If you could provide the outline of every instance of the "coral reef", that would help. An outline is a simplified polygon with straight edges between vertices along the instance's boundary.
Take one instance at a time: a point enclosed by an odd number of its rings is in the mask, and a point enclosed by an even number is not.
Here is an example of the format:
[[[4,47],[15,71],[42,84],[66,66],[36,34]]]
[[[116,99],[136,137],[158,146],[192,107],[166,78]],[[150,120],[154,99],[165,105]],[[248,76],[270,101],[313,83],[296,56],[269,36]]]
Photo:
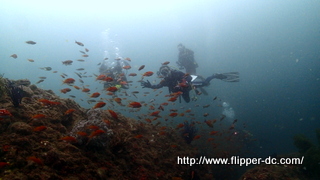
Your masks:
[[[158,125],[148,124],[124,116],[117,112],[118,117],[114,118],[108,110],[96,109],[87,110],[82,108],[71,99],[61,99],[50,91],[43,90],[34,85],[26,86],[21,86],[26,96],[22,99],[19,109],[12,105],[10,96],[4,95],[1,106],[13,115],[0,121],[0,176],[2,180],[23,179],[80,179],[140,179],[186,179],[190,177],[190,165],[177,165],[177,156],[195,156],[197,152],[195,148],[185,143],[183,138],[172,128],[167,128],[165,134],[160,134],[161,129]],[[103,130],[103,134],[91,135],[95,129]],[[79,132],[85,132],[88,136],[82,138]],[[203,170],[197,169],[197,173],[204,174]]]
[[[260,164],[248,170],[243,174],[239,180],[289,180],[287,179],[294,180],[306,180],[309,179],[305,177],[300,169],[300,167],[295,165],[272,165]]]

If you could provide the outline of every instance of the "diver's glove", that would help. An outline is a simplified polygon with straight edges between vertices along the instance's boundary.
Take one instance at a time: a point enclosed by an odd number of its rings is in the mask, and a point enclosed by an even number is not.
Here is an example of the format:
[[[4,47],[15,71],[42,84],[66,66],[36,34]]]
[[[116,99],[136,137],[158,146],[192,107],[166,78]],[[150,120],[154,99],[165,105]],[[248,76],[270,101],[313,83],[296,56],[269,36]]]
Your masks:
[[[151,83],[147,80],[148,81],[143,81],[141,82],[141,86],[144,88],[151,88]]]

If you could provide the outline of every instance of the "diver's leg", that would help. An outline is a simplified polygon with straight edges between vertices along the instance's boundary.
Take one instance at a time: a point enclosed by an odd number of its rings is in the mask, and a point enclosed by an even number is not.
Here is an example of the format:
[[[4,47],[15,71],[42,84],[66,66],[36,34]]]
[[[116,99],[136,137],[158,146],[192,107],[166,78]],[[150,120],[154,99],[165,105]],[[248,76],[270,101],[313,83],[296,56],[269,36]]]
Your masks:
[[[189,103],[190,101],[189,90],[183,92],[182,96],[185,101],[185,102]]]

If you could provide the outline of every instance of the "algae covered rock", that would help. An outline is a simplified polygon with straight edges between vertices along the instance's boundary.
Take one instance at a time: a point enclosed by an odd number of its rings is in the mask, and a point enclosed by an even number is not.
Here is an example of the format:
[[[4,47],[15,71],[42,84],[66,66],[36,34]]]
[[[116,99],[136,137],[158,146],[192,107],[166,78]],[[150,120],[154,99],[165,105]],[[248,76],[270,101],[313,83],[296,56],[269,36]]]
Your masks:
[[[9,127],[10,132],[22,135],[28,135],[32,133],[32,127],[28,124],[24,122],[16,122],[12,124]]]
[[[300,153],[304,153],[310,148],[313,146],[312,142],[303,135],[302,134],[298,134],[296,135],[295,135],[293,139],[294,139],[294,145],[298,148]]]

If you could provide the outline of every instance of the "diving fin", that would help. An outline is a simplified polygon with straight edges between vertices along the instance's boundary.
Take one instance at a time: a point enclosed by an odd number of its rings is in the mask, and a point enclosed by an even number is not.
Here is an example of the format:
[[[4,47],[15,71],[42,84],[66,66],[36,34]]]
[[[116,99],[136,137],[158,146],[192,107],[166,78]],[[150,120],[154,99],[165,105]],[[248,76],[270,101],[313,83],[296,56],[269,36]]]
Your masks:
[[[239,76],[239,72],[230,72],[226,73],[221,73],[222,77],[223,76],[225,77],[220,79],[223,81],[228,82],[238,82],[240,81]]]

